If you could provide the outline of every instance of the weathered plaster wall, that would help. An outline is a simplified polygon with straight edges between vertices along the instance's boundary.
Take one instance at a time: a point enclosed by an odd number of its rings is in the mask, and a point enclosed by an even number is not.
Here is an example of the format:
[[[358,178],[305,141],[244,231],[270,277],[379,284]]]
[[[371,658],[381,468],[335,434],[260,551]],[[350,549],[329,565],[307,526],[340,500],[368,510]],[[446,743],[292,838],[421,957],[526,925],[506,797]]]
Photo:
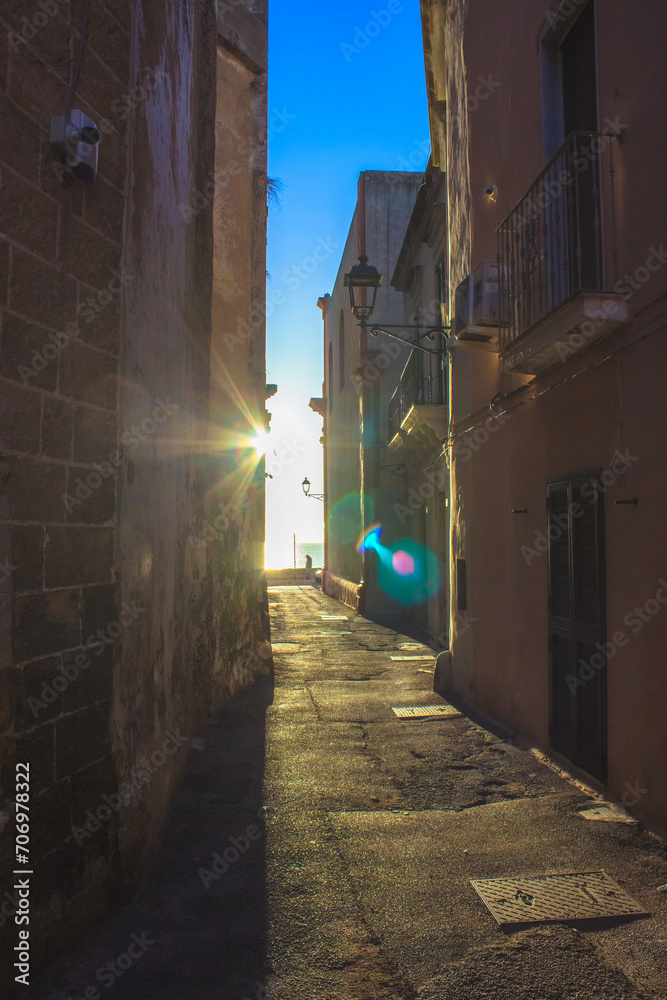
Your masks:
[[[606,533],[607,637],[619,630],[628,634],[628,644],[615,650],[608,663],[609,788],[621,798],[630,787],[643,789],[631,802],[638,814],[667,829],[667,800],[662,776],[667,762],[663,650],[667,637],[667,618],[662,610],[636,632],[626,617],[653,598],[664,575],[664,536],[659,499],[666,487],[665,404],[658,373],[665,368],[667,270],[656,262],[661,253],[667,197],[659,170],[665,142],[656,125],[667,113],[664,90],[654,86],[651,68],[665,60],[664,9],[655,1],[637,7],[624,0],[612,6],[597,2],[598,94],[600,130],[616,122],[628,127],[623,142],[614,144],[616,227],[612,226],[610,200],[605,201],[605,239],[617,254],[608,253],[607,286],[627,295],[632,319],[626,327],[522,387],[526,377],[503,377],[494,356],[470,353],[467,369],[454,357],[452,380],[456,432],[462,434],[484,424],[495,393],[519,390],[497,407],[508,418],[476,448],[461,447],[452,467],[452,556],[467,559],[470,624],[453,630],[453,680],[459,691],[480,707],[539,744],[548,747],[547,556],[526,560],[520,547],[531,547],[549,528],[545,507],[546,480],[594,469],[608,469],[616,451],[633,456],[625,481],[609,488],[604,497]],[[431,39],[432,58],[441,60],[434,80],[447,73],[459,94],[470,93],[480,77],[494,80],[493,93],[465,115],[469,146],[468,162],[453,137],[448,160],[453,247],[472,265],[496,254],[496,226],[524,194],[543,166],[540,54],[537,40],[546,24],[542,2],[497,5],[490,0],[470,0],[465,6],[453,0],[439,4],[451,23],[442,55]],[[496,203],[479,197],[489,182],[499,189]],[[452,290],[465,267],[458,271],[453,248]],[[614,503],[636,496],[638,507]],[[511,509],[526,507],[528,515],[511,515]]]

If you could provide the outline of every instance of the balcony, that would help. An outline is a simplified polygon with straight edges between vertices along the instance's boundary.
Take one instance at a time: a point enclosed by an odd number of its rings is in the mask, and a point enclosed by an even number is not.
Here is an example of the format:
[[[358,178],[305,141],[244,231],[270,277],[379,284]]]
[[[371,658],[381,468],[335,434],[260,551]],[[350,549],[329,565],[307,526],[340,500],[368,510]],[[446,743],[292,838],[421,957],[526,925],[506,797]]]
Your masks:
[[[438,454],[447,435],[448,419],[447,396],[444,371],[441,367],[441,358],[436,359],[431,363],[439,368],[431,375],[425,370],[429,363],[419,351],[413,351],[402,373],[399,384],[390,401],[388,409],[389,445],[394,452],[401,452],[406,459],[417,462]]]
[[[578,353],[628,320],[628,308],[621,296],[607,290],[607,274],[612,272],[616,254],[612,241],[615,231],[613,135],[573,132],[540,174],[521,201],[498,228],[498,247],[500,302],[499,349],[503,370],[535,375]]]

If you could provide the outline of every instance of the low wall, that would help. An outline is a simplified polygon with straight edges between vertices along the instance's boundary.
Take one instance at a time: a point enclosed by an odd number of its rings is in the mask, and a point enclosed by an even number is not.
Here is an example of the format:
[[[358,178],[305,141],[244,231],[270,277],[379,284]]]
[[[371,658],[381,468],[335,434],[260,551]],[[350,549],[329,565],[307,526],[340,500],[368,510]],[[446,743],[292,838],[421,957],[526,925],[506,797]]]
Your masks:
[[[355,583],[349,580],[337,576],[329,571],[324,570],[322,576],[322,588],[323,592],[356,611],[362,614],[364,609],[363,605],[364,601],[363,583]]]

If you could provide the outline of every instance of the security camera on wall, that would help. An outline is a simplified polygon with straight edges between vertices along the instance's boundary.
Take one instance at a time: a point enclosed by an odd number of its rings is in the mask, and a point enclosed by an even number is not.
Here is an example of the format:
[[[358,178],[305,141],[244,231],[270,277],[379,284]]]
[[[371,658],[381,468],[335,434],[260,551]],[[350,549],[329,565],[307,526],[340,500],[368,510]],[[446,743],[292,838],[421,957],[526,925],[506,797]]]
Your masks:
[[[84,183],[93,183],[96,177],[98,161],[99,131],[93,120],[81,110],[72,110],[68,116],[53,117],[51,121],[50,143],[65,156],[65,169],[76,179]]]

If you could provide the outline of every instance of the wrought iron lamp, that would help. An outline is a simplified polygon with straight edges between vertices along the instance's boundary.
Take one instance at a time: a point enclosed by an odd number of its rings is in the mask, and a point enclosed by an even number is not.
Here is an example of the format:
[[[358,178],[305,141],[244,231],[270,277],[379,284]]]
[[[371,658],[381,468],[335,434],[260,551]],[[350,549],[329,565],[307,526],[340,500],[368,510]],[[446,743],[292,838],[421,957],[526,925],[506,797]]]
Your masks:
[[[302,483],[302,488],[305,496],[314,499],[322,501],[326,500],[325,499],[325,494],[320,495],[312,494],[310,492],[310,481],[305,477]]]
[[[344,284],[349,290],[351,309],[362,330],[369,327],[372,337],[381,333],[406,345],[432,355],[440,356],[447,347],[428,348],[418,342],[424,339],[434,341],[438,333],[447,341],[452,327],[438,324],[429,326],[408,324],[373,324],[369,326],[368,322],[374,311],[377,293],[383,282],[383,277],[372,264],[368,264],[368,256],[361,255],[358,262],[344,277]],[[394,329],[422,331],[413,341],[390,332]]]

